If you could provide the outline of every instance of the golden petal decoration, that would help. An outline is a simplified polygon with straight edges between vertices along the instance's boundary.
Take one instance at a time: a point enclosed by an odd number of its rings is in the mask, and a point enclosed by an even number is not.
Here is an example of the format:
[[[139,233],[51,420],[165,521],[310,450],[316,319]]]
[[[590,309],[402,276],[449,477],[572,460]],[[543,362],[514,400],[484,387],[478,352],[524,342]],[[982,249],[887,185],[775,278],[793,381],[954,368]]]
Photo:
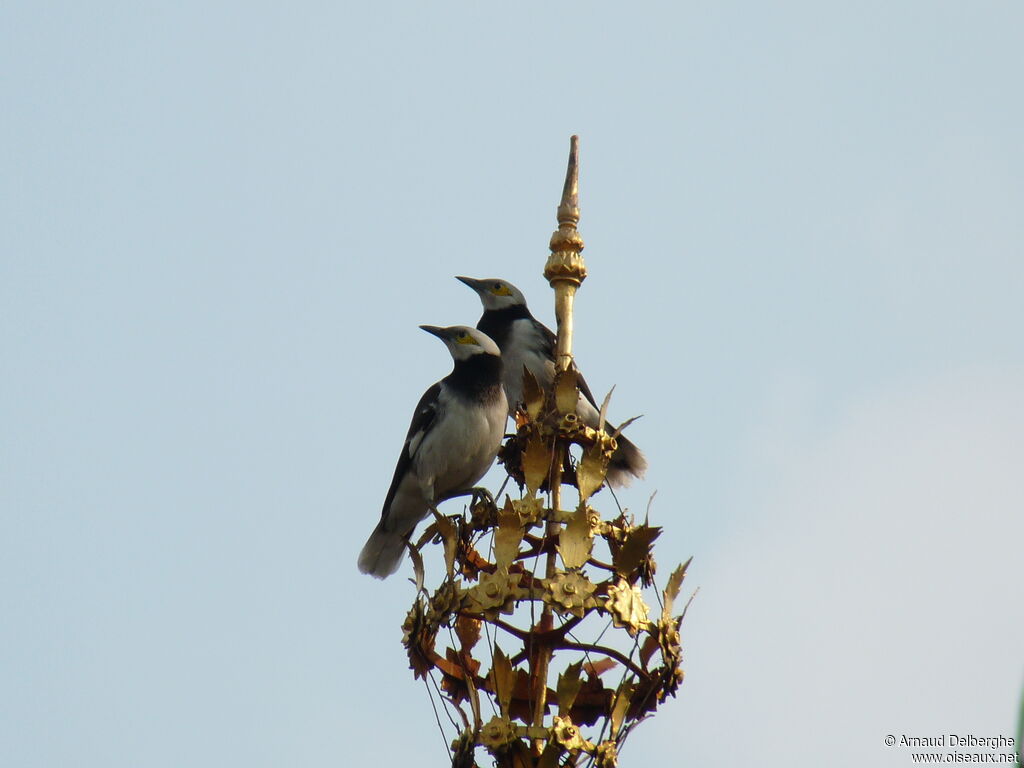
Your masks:
[[[617,736],[622,725],[625,719],[625,716],[636,688],[635,685],[624,681],[615,694],[612,707],[611,718],[611,734],[613,738]]]
[[[559,534],[558,549],[566,569],[575,569],[583,566],[589,559],[593,543],[593,535],[586,506],[581,504],[577,511]]]
[[[519,515],[521,524],[526,525],[530,525],[538,522],[543,519],[544,509],[542,498],[531,496],[512,501],[513,507]]]
[[[670,576],[663,592],[663,610],[662,614],[663,620],[672,617],[674,602],[678,596],[686,571],[692,561],[692,557],[676,568]]]
[[[519,586],[522,574],[498,571],[494,573],[481,573],[478,583],[466,591],[465,607],[468,611],[476,613],[494,614],[511,609],[508,604],[520,593]]]
[[[481,728],[479,740],[482,745],[493,751],[498,751],[513,741],[516,737],[516,730],[512,723],[506,718],[496,715]]]
[[[496,692],[501,712],[508,714],[515,683],[515,675],[509,659],[499,647],[495,647],[492,667],[489,675],[492,689]]]
[[[595,745],[584,739],[580,730],[568,716],[563,717],[556,715],[553,719],[550,739],[559,744],[562,748],[571,752],[578,752],[582,750],[593,750]]]
[[[460,615],[456,621],[455,628],[456,633],[459,638],[462,650],[469,653],[479,640],[481,635],[482,622],[478,619],[468,616]]]
[[[465,593],[456,582],[447,579],[431,598],[430,611],[434,621],[439,624],[446,623],[449,616],[459,610],[465,597]]]
[[[599,412],[598,431],[603,432],[605,431],[605,427],[607,423],[607,411],[609,403],[615,388],[614,384],[603,400]]]
[[[615,626],[625,628],[631,636],[635,637],[638,631],[649,627],[650,623],[648,619],[649,610],[638,587],[632,586],[622,578],[617,583],[609,587],[605,608],[612,616]]]
[[[554,387],[556,408],[560,414],[575,414],[579,397],[579,391],[577,381],[578,376],[574,368],[561,372],[556,375]]]
[[[543,409],[544,397],[544,393],[533,374],[524,365],[523,370],[523,397],[527,414],[531,421],[537,421]]]
[[[425,574],[423,559],[419,550],[408,542],[406,544],[414,569],[415,586],[417,594],[424,590]]]
[[[535,433],[528,438],[527,445],[522,455],[522,463],[525,481],[531,496],[535,495],[549,474],[552,455],[551,447],[539,434]]]
[[[613,557],[613,564],[619,576],[626,578],[648,557],[654,541],[660,534],[662,529],[658,527],[646,525],[640,525],[629,531],[624,542]]]
[[[438,532],[442,537],[444,544],[444,553],[446,568],[446,572],[449,578],[454,578],[454,566],[455,558],[458,546],[458,536],[456,527],[451,520],[435,512],[435,521],[437,526]]]
[[[498,513],[498,526],[494,533],[494,553],[496,566],[506,572],[517,555],[524,531],[520,521],[520,517],[509,500],[504,509]]]
[[[557,689],[557,695],[559,714],[567,716],[582,686],[581,674],[582,662],[577,662],[567,666],[566,670],[558,676]]]
[[[670,618],[661,620],[658,624],[657,638],[665,664],[673,667],[678,665],[681,660],[681,640],[679,632],[679,619]]]
[[[587,448],[583,451],[581,459],[576,471],[576,477],[580,498],[585,501],[602,486],[605,480],[609,463],[609,455],[603,451],[598,444]]]
[[[581,618],[585,615],[586,603],[598,587],[578,571],[559,573],[550,580],[544,580],[546,590],[545,599],[560,613],[567,613]]]

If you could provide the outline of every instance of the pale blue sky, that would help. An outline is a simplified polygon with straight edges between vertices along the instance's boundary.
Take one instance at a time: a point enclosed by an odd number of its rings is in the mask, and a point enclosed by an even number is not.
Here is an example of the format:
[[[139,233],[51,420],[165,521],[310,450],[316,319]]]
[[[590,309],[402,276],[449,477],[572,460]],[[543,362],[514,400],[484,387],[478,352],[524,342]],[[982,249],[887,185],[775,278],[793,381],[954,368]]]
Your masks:
[[[581,134],[581,226],[590,274],[577,299],[577,358],[596,393],[616,384],[613,415],[646,414],[630,431],[651,459],[649,477],[622,496],[638,512],[653,491],[662,566],[696,556],[686,586],[702,588],[683,629],[688,679],[674,700],[630,739],[622,764],[818,766],[909,765],[908,754],[882,746],[885,734],[1010,734],[1024,673],[1024,593],[1019,564],[1024,538],[1024,308],[1023,6],[1019,1],[862,3],[520,3],[513,11],[482,3],[5,3],[0,18],[0,313],[0,764],[12,766],[447,765],[426,693],[407,670],[399,629],[413,591],[401,577],[380,583],[357,574],[354,557],[378,515],[415,399],[450,367],[444,349],[415,326],[476,322],[480,307],[454,274],[511,279],[549,323],[552,297],[541,277],[571,133]]]

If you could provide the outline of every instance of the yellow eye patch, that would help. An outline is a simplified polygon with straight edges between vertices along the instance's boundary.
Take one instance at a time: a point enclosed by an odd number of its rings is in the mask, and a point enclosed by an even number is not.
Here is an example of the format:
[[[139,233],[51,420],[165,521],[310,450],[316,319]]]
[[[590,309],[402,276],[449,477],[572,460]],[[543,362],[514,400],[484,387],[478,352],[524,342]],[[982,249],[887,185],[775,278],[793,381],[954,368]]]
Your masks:
[[[473,337],[473,336],[467,333],[463,333],[455,339],[456,343],[461,344],[466,344],[477,345],[477,341]]]
[[[503,284],[496,284],[492,287],[491,291],[494,295],[501,296],[508,296],[512,294],[511,289],[507,285]]]

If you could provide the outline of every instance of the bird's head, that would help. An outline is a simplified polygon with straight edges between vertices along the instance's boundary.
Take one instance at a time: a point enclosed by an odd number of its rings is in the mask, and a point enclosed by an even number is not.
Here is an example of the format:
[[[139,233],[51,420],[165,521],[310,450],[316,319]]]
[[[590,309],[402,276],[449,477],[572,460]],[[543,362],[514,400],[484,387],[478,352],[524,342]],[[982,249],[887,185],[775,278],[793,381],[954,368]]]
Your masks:
[[[509,282],[497,278],[477,279],[461,276],[455,277],[474,290],[478,295],[485,310],[497,310],[514,306],[526,306],[526,300],[521,291]]]
[[[489,336],[474,328],[466,326],[457,326],[441,327],[426,325],[420,325],[421,329],[436,336],[444,342],[454,360],[464,360],[478,354],[488,354],[500,357],[500,351],[496,344]]]

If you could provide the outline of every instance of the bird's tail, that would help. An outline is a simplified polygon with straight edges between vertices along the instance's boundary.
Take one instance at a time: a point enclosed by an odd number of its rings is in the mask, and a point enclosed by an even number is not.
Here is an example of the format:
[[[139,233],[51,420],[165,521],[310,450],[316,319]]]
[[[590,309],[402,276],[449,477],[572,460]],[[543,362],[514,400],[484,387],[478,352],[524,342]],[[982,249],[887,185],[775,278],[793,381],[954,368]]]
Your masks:
[[[611,486],[616,487],[628,486],[634,477],[641,478],[647,469],[647,461],[640,449],[625,436],[620,435],[616,438],[617,447],[611,458],[607,474],[607,481]],[[607,431],[614,432],[615,428],[608,425]]]
[[[398,532],[385,530],[382,523],[379,523],[365,544],[358,558],[358,567],[361,572],[382,579],[396,572],[402,560],[406,546],[405,539]]]

